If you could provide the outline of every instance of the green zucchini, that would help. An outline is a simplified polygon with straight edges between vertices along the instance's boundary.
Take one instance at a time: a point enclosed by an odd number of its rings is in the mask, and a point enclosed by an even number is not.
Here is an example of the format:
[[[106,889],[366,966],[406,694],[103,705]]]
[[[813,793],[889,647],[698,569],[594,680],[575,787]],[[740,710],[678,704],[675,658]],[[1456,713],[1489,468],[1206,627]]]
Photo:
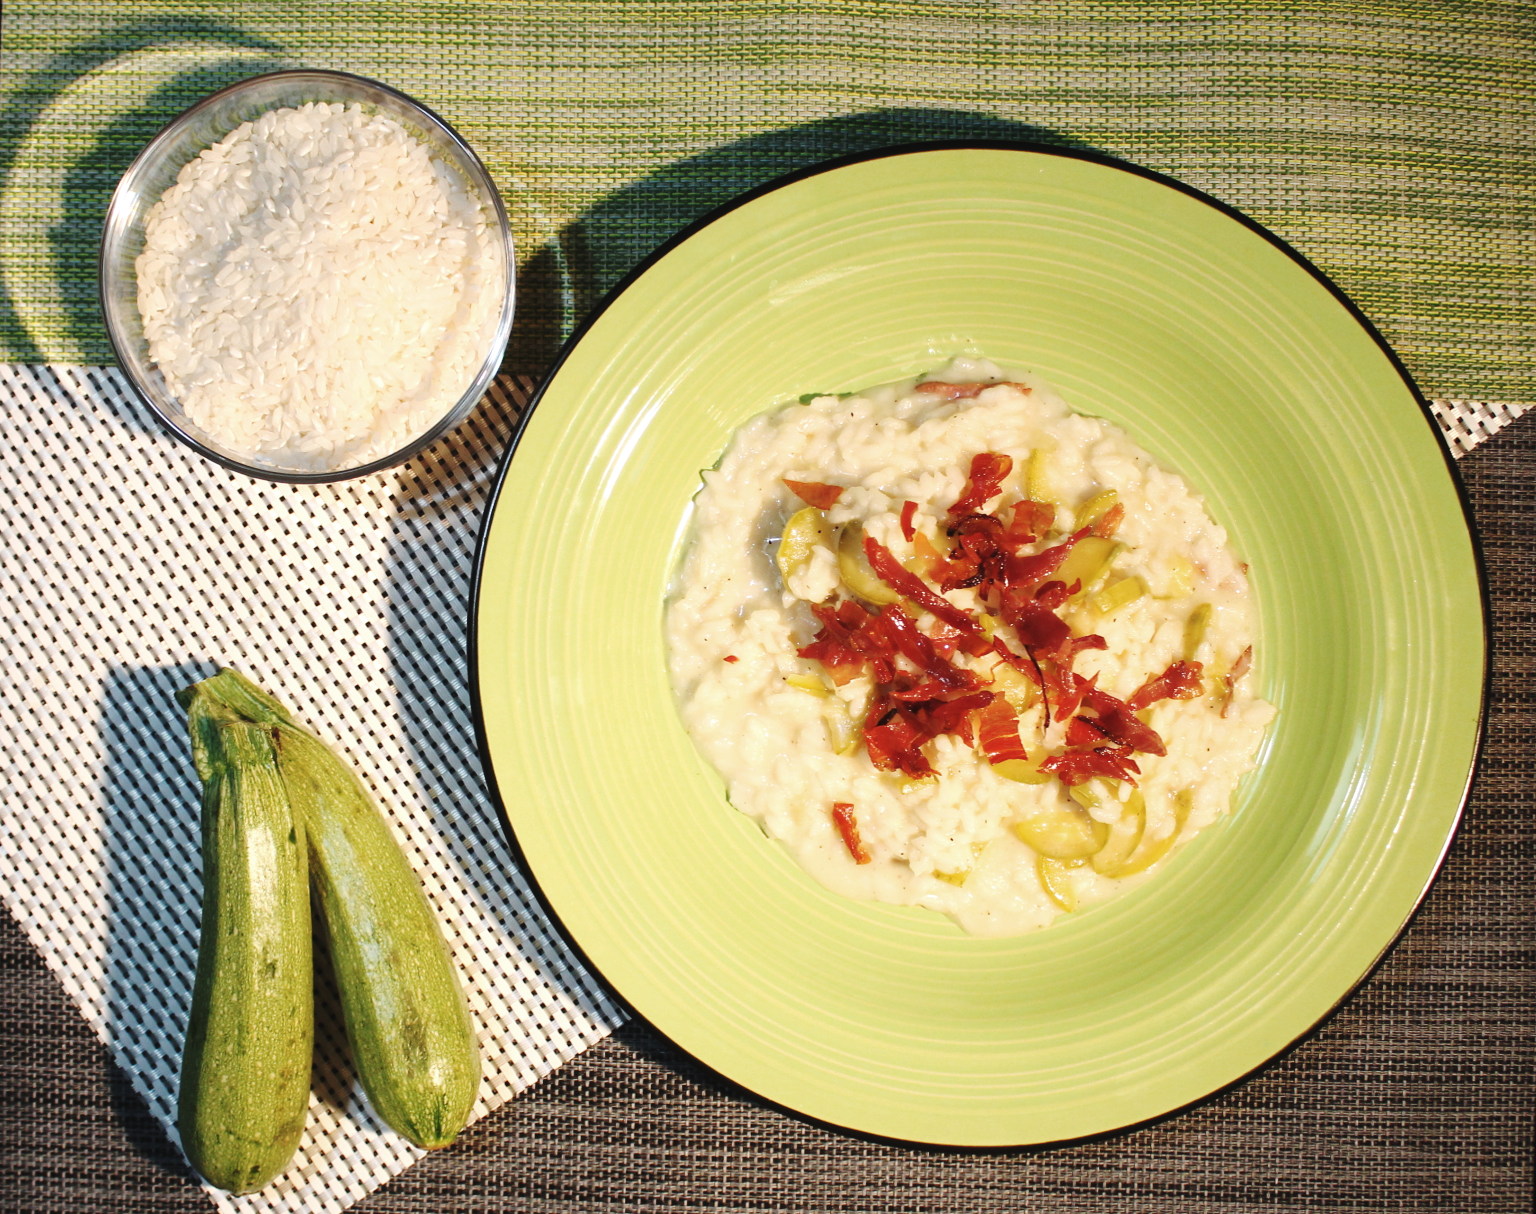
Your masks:
[[[268,723],[274,737],[279,771],[308,837],[312,887],[326,930],[345,1023],[359,1080],[373,1108],[387,1124],[419,1146],[438,1149],[452,1142],[466,1123],[480,1086],[481,1060],[473,1026],[453,962],[435,916],[408,861],[369,794],[352,770],[326,745],[296,723],[285,707],[246,678],[227,670],[205,683],[239,714]]]
[[[178,1130],[187,1160],[211,1184],[236,1194],[257,1191],[287,1166],[304,1131],[309,1102],[313,1036],[311,929],[305,837],[278,770],[269,728],[238,719],[214,699],[188,690],[177,697],[187,710],[194,762],[204,786],[202,806],[203,902],[199,954],[179,1084]]]
[[[296,726],[275,726],[279,766],[309,838],[315,896],[325,924],[346,1027],[358,1077],[369,1100],[384,1121],[418,1146],[431,1149],[449,1146],[466,1124],[480,1084],[481,1062],[474,1029],[448,948],[433,912],[400,847],[360,781],[324,744]]]

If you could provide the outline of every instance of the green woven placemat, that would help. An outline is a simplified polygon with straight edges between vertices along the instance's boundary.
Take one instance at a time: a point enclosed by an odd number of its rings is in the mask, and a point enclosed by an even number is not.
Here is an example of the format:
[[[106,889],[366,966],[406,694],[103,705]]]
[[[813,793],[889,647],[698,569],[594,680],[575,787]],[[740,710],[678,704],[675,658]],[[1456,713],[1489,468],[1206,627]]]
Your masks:
[[[1528,3],[1130,4],[733,0],[729,3],[465,2],[146,3],[7,0],[0,26],[0,361],[102,363],[111,359],[95,309],[95,251],[104,207],[118,175],[162,122],[216,86],[278,66],[334,67],[374,77],[411,93],[446,116],[483,155],[512,207],[524,266],[513,370],[541,370],[575,321],[640,258],[700,212],[776,175],[845,152],[912,140],[996,137],[1093,148],[1175,176],[1235,206],[1283,237],[1327,272],[1379,326],[1429,397],[1536,404],[1530,341],[1536,304],[1536,23]]]

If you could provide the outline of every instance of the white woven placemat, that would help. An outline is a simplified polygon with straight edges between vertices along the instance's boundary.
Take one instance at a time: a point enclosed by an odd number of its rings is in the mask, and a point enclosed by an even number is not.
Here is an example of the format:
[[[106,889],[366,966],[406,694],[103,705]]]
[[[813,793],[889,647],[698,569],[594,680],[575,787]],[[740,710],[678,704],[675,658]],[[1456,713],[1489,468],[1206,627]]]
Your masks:
[[[453,943],[479,1024],[488,1070],[477,1115],[492,1109],[608,1032],[623,1017],[558,940],[511,860],[482,783],[467,703],[465,631],[476,528],[514,412],[530,385],[499,381],[483,409],[448,442],[402,472],[329,487],[280,487],[222,471],[171,440],[127,394],[116,369],[0,366],[0,431],[9,470],[0,494],[0,716],[13,730],[0,758],[0,876],[9,908],[156,1115],[171,1127],[181,1043],[195,961],[199,890],[197,793],[173,691],[227,663],[258,679],[346,752],[373,783],[424,877]],[[421,1155],[375,1120],[337,1061],[345,1055],[333,1016],[317,1024],[318,1080],[309,1129],[293,1169],[267,1191],[242,1199],[209,1193],[226,1210],[341,1212]],[[1469,450],[1524,410],[1485,402],[1435,401],[1432,407],[1456,452]]]
[[[1529,407],[1504,402],[1434,399],[1429,401],[1431,410],[1455,455],[1463,455],[1524,414]]]
[[[464,642],[476,528],[521,386],[499,382],[487,405],[426,463],[339,486],[280,487],[221,470],[170,439],[126,393],[116,369],[0,367],[0,442],[7,464],[0,503],[0,713],[10,736],[0,755],[0,879],[9,908],[157,1117],[171,1128],[182,1039],[195,963],[200,899],[198,793],[174,691],[225,663],[256,677],[353,760],[389,811],[446,927],[478,1024],[486,1068],[479,1117],[609,1032],[622,1018],[548,925],[511,858],[482,782],[468,703]],[[308,1130],[291,1170],[263,1193],[239,1199],[208,1191],[226,1211],[342,1212],[423,1154],[376,1120],[352,1083],[334,1014],[317,1019],[317,1080]]]

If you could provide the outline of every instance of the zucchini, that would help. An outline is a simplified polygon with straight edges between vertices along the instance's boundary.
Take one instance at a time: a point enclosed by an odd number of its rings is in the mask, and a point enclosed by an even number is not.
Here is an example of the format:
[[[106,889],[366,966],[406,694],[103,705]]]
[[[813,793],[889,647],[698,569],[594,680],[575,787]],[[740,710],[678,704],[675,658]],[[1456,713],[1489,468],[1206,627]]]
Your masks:
[[[404,854],[359,779],[322,742],[296,726],[274,726],[280,771],[309,837],[314,895],[325,925],[346,1028],[358,1077],[371,1104],[386,1123],[420,1147],[434,1149],[448,1146],[465,1126],[478,1092],[482,1065],[473,1025],[450,954],[434,914]]]
[[[812,558],[817,547],[825,547],[830,543],[831,531],[824,513],[812,506],[806,506],[791,516],[784,526],[776,554],[776,560],[785,589],[789,589],[789,582],[798,575]]]
[[[882,605],[901,602],[902,595],[888,585],[873,571],[863,546],[865,533],[862,523],[854,520],[843,525],[838,531],[836,548],[840,574],[845,585],[855,595],[873,604]]]
[[[1010,824],[1013,833],[1042,856],[1054,860],[1084,860],[1104,846],[1110,830],[1076,805],[1054,805],[1042,809],[1024,819]]]
[[[177,1123],[183,1150],[191,1164],[211,1185],[238,1194],[257,1191],[287,1166],[303,1133],[308,1111],[313,1040],[311,931],[305,836],[279,774],[269,729],[237,718],[217,701],[189,689],[177,696],[187,713],[195,766],[203,783],[202,818],[203,902],[198,961],[180,1076]]]
[[[205,683],[236,713],[266,723],[274,736],[278,768],[308,839],[312,889],[326,930],[346,1028],[359,1080],[376,1113],[390,1126],[420,1147],[436,1149],[450,1144],[466,1124],[480,1086],[481,1060],[473,1026],[451,957],[434,914],[409,863],[362,783],[329,747],[300,726],[283,705],[237,672],[226,670]]]

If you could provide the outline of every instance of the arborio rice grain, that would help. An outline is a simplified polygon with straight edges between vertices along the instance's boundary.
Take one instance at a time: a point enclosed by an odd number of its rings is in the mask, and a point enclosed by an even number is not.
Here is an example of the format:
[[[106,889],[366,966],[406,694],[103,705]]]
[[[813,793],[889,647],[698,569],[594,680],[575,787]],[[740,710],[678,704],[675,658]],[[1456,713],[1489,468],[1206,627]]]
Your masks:
[[[145,248],[137,260],[138,304],[150,353],[192,423],[229,448],[281,466],[317,470],[354,467],[398,450],[445,414],[472,381],[498,318],[502,282],[494,253],[492,219],[454,173],[395,119],[341,103],[314,103],[263,113],[190,161],[145,219]]]
[[[1240,778],[1252,768],[1273,709],[1252,694],[1246,668],[1254,631],[1246,571],[1187,483],[1158,467],[1115,426],[1074,413],[1043,382],[1015,375],[1023,390],[1002,382],[958,400],[911,380],[844,398],[824,396],[754,418],[740,430],[696,497],[692,539],[669,599],[666,619],[670,672],[684,722],[701,752],[723,775],[731,804],[754,818],[820,881],[849,896],[939,910],[973,933],[997,936],[1032,929],[1146,879],[1182,843],[1227,811]],[[1013,501],[1045,499],[1052,528],[1031,550],[1058,544],[1080,525],[1075,515],[1109,489],[1125,514],[1113,534],[1113,558],[1058,611],[1076,634],[1102,636],[1104,649],[1082,648],[1069,668],[1121,702],[1180,662],[1201,664],[1192,698],[1160,699],[1135,715],[1158,734],[1167,754],[1135,752],[1132,782],[1096,777],[1074,788],[1030,765],[1069,749],[1070,722],[1047,719],[1040,691],[1025,675],[1003,682],[991,657],[954,656],[954,664],[999,678],[986,688],[1006,693],[1030,762],[996,766],[959,732],[943,733],[922,746],[933,777],[879,769],[858,737],[876,687],[869,672],[839,683],[823,664],[798,652],[824,633],[811,604],[835,605],[853,596],[835,550],[843,528],[855,523],[913,569],[934,570],[924,541],[943,552],[976,455],[985,452],[1011,456],[1012,471],[982,509],[1007,519]],[[842,487],[804,552],[782,569],[776,553],[787,521],[807,508],[784,479]],[[1092,858],[1047,855],[1063,847],[1040,833],[1063,823],[1106,847]],[[993,364],[962,358],[928,379],[956,384],[1003,379]],[[945,599],[981,619],[976,589],[949,589]],[[905,602],[904,609],[931,638],[946,635],[934,616]],[[1021,654],[1019,634],[1000,624],[997,633]]]

